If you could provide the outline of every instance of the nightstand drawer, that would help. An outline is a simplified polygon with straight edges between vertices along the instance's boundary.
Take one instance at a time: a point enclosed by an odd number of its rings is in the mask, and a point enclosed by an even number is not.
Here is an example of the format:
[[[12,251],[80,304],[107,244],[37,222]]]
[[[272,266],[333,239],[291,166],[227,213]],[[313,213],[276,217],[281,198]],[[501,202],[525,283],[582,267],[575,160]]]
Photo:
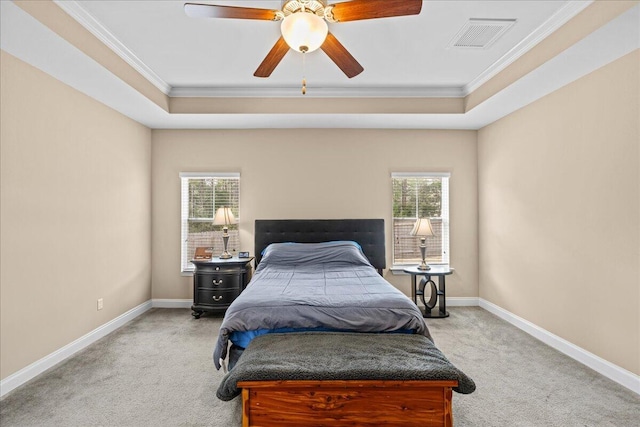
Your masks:
[[[197,300],[198,304],[203,305],[229,305],[240,293],[240,289],[222,290],[206,290],[200,289],[197,293]]]
[[[241,287],[242,276],[239,274],[196,274],[195,279],[196,287],[199,288],[224,289],[235,289],[239,290]]]

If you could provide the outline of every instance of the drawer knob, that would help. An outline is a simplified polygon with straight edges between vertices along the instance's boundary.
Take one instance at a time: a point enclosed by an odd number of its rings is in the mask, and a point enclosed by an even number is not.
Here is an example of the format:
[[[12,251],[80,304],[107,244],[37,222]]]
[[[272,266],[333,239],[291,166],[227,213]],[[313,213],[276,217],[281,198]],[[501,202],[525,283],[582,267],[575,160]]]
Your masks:
[[[220,270],[220,267],[215,267],[215,270],[218,271]]]
[[[223,296],[213,296],[213,300],[215,301],[219,301],[222,300]]]
[[[222,279],[216,281],[214,278],[213,283],[213,285],[221,285],[223,283]]]

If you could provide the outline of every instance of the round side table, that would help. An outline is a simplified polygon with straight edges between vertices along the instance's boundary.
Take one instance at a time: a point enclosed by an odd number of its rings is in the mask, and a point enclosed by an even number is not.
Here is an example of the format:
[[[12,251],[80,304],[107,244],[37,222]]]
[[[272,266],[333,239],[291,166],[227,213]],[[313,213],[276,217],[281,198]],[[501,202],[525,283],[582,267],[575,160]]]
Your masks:
[[[444,318],[449,316],[446,306],[446,291],[445,276],[452,274],[455,270],[447,265],[437,265],[431,266],[430,270],[421,270],[416,267],[407,267],[402,270],[411,275],[411,287],[412,299],[417,306],[417,297],[421,297],[420,298],[425,307],[423,316],[427,318]],[[430,297],[428,301],[425,298],[425,291],[428,285],[431,289]],[[438,287],[431,277],[438,277]],[[418,282],[417,277],[422,275],[422,279]],[[434,310],[437,304],[437,311]]]

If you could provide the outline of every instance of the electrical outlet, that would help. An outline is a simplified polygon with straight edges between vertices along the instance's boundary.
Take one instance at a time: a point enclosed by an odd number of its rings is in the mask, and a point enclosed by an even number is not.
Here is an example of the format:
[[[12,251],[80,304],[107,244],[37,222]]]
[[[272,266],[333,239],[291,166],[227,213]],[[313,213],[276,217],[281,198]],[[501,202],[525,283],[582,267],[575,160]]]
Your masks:
[[[99,298],[97,301],[97,310],[102,310],[103,308],[103,298]]]

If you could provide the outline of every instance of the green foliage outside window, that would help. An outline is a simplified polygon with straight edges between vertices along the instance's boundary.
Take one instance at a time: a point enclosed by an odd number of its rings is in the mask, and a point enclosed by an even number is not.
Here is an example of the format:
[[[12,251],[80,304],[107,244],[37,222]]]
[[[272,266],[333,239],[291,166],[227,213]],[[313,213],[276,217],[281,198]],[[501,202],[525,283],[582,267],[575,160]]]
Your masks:
[[[188,222],[189,226],[189,233],[196,233],[200,232],[213,231],[217,227],[212,225],[213,218],[217,209],[224,206],[231,208],[234,216],[238,217],[238,179],[212,178],[189,179],[189,218]]]
[[[442,210],[442,184],[440,178],[393,178],[393,218],[425,218],[440,217]]]

